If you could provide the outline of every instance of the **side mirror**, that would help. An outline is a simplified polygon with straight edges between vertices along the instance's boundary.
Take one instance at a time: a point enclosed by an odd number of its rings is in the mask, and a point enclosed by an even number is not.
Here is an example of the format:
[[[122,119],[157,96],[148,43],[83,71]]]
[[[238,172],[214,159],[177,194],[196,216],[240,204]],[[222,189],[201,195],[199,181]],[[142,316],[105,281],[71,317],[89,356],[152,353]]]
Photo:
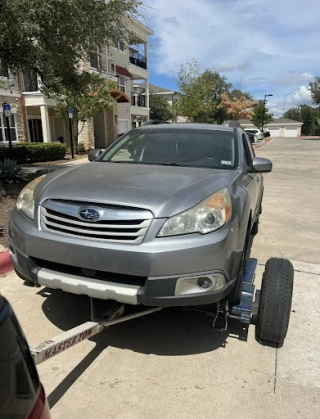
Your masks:
[[[91,151],[90,151],[88,155],[88,159],[89,161],[93,161],[97,159],[102,153],[102,150],[100,149],[95,149]]]
[[[258,157],[254,157],[251,164],[250,172],[265,173],[271,172],[272,170],[273,165],[271,161],[269,159]]]

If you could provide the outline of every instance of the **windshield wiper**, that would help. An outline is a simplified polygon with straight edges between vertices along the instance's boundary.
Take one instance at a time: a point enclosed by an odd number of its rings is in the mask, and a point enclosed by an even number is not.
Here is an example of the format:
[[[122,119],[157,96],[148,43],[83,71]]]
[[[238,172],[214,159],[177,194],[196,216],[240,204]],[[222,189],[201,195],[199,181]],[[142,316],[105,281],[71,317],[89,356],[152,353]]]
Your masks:
[[[163,162],[165,163],[154,163],[155,165],[168,166],[183,167],[189,167],[189,165],[184,164],[180,164],[173,162],[167,162],[169,163]]]
[[[179,164],[174,162],[170,162],[166,163],[167,162],[162,163],[154,162],[133,161],[127,160],[129,161],[117,160],[110,160],[105,162],[114,163],[120,163],[139,164],[146,165],[165,166],[184,167],[190,167],[190,165],[183,164]]]

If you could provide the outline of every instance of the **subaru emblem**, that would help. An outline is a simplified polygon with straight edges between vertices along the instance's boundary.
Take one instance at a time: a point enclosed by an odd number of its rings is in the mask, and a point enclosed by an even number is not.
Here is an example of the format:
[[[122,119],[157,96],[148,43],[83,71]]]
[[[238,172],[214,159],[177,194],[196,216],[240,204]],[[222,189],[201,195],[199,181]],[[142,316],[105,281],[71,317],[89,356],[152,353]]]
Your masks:
[[[81,210],[80,209],[79,216],[82,218],[89,221],[96,221],[99,219],[100,215],[98,211],[94,209],[90,208],[86,208]]]

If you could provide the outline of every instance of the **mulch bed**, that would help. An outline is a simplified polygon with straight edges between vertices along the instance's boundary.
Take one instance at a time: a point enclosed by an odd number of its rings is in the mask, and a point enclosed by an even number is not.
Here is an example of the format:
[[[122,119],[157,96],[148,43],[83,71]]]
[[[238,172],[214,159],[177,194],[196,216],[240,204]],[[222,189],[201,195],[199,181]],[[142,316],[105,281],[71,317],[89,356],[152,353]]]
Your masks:
[[[0,226],[5,228],[4,236],[0,236],[0,245],[5,246],[7,249],[9,245],[8,240],[8,225],[10,214],[14,207],[15,207],[16,201],[20,192],[27,183],[27,182],[8,184],[4,182],[0,182],[0,188],[3,188],[6,194],[4,197],[0,198]]]

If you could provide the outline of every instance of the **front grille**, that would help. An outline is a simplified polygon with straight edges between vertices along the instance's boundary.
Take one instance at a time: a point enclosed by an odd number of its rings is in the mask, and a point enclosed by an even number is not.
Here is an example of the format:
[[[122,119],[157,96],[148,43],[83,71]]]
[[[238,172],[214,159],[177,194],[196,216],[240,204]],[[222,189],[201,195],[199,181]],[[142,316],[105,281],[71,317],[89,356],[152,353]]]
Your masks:
[[[150,211],[133,208],[111,206],[99,204],[52,200],[46,200],[40,208],[40,225],[41,229],[72,237],[77,237],[92,240],[127,243],[141,243],[151,223],[153,216]],[[92,210],[100,214],[98,220],[88,220],[81,218],[80,211],[87,209]]]

